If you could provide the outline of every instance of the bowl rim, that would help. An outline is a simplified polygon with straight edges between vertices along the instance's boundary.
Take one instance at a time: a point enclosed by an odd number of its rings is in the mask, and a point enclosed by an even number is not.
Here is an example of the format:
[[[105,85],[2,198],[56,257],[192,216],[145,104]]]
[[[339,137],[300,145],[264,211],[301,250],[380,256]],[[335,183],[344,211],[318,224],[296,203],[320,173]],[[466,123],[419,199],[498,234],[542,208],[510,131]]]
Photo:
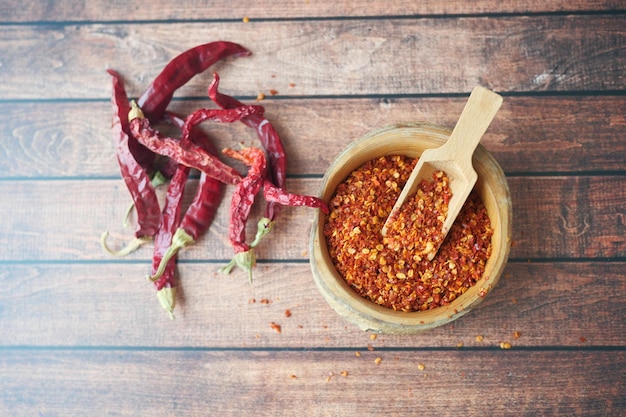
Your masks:
[[[346,319],[358,325],[362,330],[397,334],[416,333],[446,324],[464,315],[481,302],[492,288],[496,285],[506,265],[510,249],[512,207],[509,187],[502,169],[495,159],[482,145],[478,145],[473,157],[474,166],[479,175],[478,187],[483,187],[479,170],[483,171],[487,168],[495,172],[500,180],[495,183],[500,189],[500,196],[496,198],[491,190],[481,189],[481,193],[489,193],[490,198],[497,199],[498,221],[500,227],[494,230],[493,240],[503,246],[503,250],[497,253],[493,252],[487,263],[483,277],[472,287],[448,305],[425,311],[407,312],[397,311],[377,304],[360,296],[349,286],[332,265],[329,257],[323,230],[325,215],[320,212],[316,214],[312,225],[309,248],[311,268],[316,285],[330,306]],[[422,140],[421,146],[434,147],[444,143],[451,133],[450,129],[427,122],[392,124],[371,131],[354,141],[340,153],[330,165],[323,178],[319,190],[319,196],[327,201],[336,190],[327,190],[330,181],[341,175],[339,182],[343,181],[352,171],[374,157],[362,155],[371,150],[371,143],[392,133],[395,139]],[[392,151],[377,156],[399,154]],[[407,154],[417,156],[414,149]],[[354,159],[355,153],[361,157]],[[379,144],[376,148],[384,146]]]

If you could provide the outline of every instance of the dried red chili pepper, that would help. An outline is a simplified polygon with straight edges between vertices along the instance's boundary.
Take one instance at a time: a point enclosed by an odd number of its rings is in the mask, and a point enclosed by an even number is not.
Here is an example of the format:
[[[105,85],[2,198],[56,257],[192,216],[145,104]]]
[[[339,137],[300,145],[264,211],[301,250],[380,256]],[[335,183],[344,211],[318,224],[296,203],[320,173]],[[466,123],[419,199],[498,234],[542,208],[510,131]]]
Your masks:
[[[189,168],[183,165],[179,165],[169,184],[162,213],[162,219],[160,227],[155,239],[152,266],[152,275],[159,268],[162,259],[172,241],[172,237],[180,221],[180,215],[184,190],[190,170]],[[171,318],[173,318],[173,310],[175,306],[176,294],[176,289],[174,281],[175,267],[176,261],[175,257],[171,257],[166,263],[165,269],[160,278],[155,284],[157,291],[157,296],[162,306],[169,313]]]
[[[131,112],[129,116],[131,134],[135,136],[141,143],[156,153],[173,159],[179,163],[199,170],[216,179],[228,184],[237,184],[241,179],[241,175],[233,168],[223,163],[218,157],[207,152],[199,146],[193,144],[183,147],[177,140],[163,136],[157,130],[152,128],[148,119],[144,118],[141,109],[133,102]],[[235,109],[230,109],[214,116],[213,120],[225,122],[233,122],[247,115],[252,114],[258,110],[255,106],[246,106]]]
[[[325,214],[329,213],[328,205],[322,200],[316,197],[305,195],[293,194],[288,192],[273,185],[271,181],[265,179],[264,186],[264,198],[269,202],[273,202],[285,206],[304,206],[321,209]]]
[[[182,53],[169,62],[137,101],[146,116],[153,122],[159,121],[162,117],[176,90],[185,84],[196,75],[203,72],[216,62],[229,56],[249,56],[251,52],[239,44],[226,41],[218,41],[197,46]]]
[[[263,186],[264,177],[267,169],[267,165],[265,155],[261,149],[250,147],[237,151],[227,148],[222,151],[227,156],[241,161],[249,167],[247,175],[237,185],[232,197],[230,214],[229,235],[235,254],[249,250],[249,246],[245,242],[246,223],[256,196]]]
[[[122,79],[119,73],[112,69],[107,69],[107,71],[113,78],[114,95],[118,96],[113,98],[116,102],[114,106],[118,106],[122,111],[118,111],[116,107],[115,112],[120,114],[123,129],[128,133],[128,121],[127,116],[129,108],[129,103]],[[137,141],[137,140],[130,135],[128,142],[128,147],[132,155],[139,165],[141,165],[151,177],[154,174],[153,169],[153,163],[155,159],[155,154]]]
[[[135,239],[129,243],[127,247],[120,251],[115,252],[110,250],[106,243],[107,232],[104,233],[101,240],[103,248],[109,252],[120,256],[130,253],[149,240],[157,233],[161,217],[159,206],[154,188],[151,183],[151,178],[137,160],[131,151],[130,145],[134,140],[130,134],[129,130],[128,115],[129,107],[127,95],[121,77],[116,71],[109,69],[108,73],[112,76],[113,84],[112,102],[114,110],[113,129],[116,146],[116,155],[123,179],[131,195],[137,214],[137,224],[135,232]]]
[[[256,105],[242,105],[236,108],[224,109],[200,109],[195,111],[186,118],[182,130],[182,137],[188,137],[192,128],[201,123],[208,120],[224,122],[233,122],[252,115],[263,115],[265,110],[264,107]]]
[[[164,254],[157,268],[153,268],[151,280],[158,279],[157,283],[161,282],[163,276],[167,275],[169,269],[179,250],[193,243],[207,231],[214,218],[223,194],[223,187],[221,182],[201,172],[198,188],[194,199],[187,210],[179,226],[172,237],[170,246]],[[215,155],[217,152],[207,136],[200,131],[191,130],[189,139],[207,151]],[[180,117],[172,113],[166,113],[166,119],[182,129],[184,122]]]
[[[286,154],[280,137],[271,123],[261,114],[253,114],[241,119],[241,122],[255,130],[262,145],[269,157],[270,172],[272,182],[279,188],[286,189],[286,169],[287,163]],[[218,91],[219,83],[219,75],[214,73],[214,79],[209,88],[208,93],[210,98],[219,106],[223,108],[236,108],[244,105],[234,98]],[[280,207],[274,202],[269,202],[266,209],[266,217],[274,221]]]
[[[267,165],[264,152],[257,148],[250,147],[237,151],[230,149],[224,149],[223,153],[227,156],[244,162],[249,168],[247,175],[237,186],[232,196],[230,209],[229,238],[235,253],[233,259],[220,271],[227,274],[231,272],[234,267],[238,266],[247,272],[251,282],[252,280],[252,269],[256,263],[256,256],[253,249],[263,236],[271,231],[273,223],[269,221],[265,223],[263,218],[258,224],[258,230],[254,242],[249,245],[245,243],[247,221],[256,196],[261,189],[267,170]]]
[[[234,267],[238,266],[248,272],[250,280],[252,280],[252,269],[257,261],[253,248],[258,245],[263,236],[269,233],[273,226],[273,221],[269,218],[264,217],[257,223],[257,232],[253,241],[248,245],[245,241],[246,226],[249,214],[257,194],[263,188],[266,201],[284,205],[317,207],[328,213],[328,206],[319,198],[288,193],[272,184],[267,177],[267,164],[265,154],[261,149],[252,147],[237,151],[229,149],[222,150],[225,155],[243,162],[249,167],[246,177],[238,184],[231,201],[231,217],[229,225],[229,237],[235,252],[234,258],[221,271],[225,273],[230,273]]]

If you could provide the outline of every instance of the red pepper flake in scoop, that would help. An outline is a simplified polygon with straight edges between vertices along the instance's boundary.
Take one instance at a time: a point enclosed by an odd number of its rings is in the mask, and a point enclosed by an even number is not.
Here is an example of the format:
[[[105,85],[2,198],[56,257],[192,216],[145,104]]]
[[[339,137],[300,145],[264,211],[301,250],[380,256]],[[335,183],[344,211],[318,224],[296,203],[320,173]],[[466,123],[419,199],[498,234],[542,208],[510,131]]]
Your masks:
[[[329,204],[330,213],[327,217],[324,229],[330,256],[339,274],[361,296],[383,306],[399,311],[422,311],[449,304],[475,284],[482,277],[486,263],[491,253],[491,237],[493,233],[487,212],[477,193],[472,192],[434,259],[428,261],[427,256],[438,241],[436,229],[447,212],[447,205],[451,196],[445,173],[435,173],[432,182],[423,182],[407,210],[394,223],[393,228],[384,239],[380,231],[417,161],[404,156],[384,156],[367,162],[351,173],[347,179],[339,185]]]

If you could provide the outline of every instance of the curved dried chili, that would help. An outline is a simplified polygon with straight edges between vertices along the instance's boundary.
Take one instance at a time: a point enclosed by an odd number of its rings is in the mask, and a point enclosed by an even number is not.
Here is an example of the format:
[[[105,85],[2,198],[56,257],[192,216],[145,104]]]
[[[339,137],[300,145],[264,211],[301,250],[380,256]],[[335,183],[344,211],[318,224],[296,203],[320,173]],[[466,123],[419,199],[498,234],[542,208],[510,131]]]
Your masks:
[[[193,243],[200,237],[205,234],[213,220],[222,198],[223,186],[221,182],[201,172],[197,191],[181,222],[171,239],[170,245],[162,256],[157,267],[153,269],[151,279],[158,279],[157,283],[162,280],[162,275],[167,275],[168,271],[179,250]],[[216,155],[217,153],[209,138],[199,130],[191,130],[188,136],[190,141],[201,147],[210,153]],[[167,120],[182,129],[184,122],[178,115],[168,112],[165,116]]]
[[[248,56],[252,53],[241,45],[226,41],[215,41],[194,47],[180,54],[169,62],[137,101],[146,116],[153,122],[160,121],[176,90],[185,84],[196,75],[203,72],[216,62],[229,56]]]
[[[239,160],[248,166],[248,173],[237,185],[232,197],[230,210],[231,218],[229,226],[229,237],[235,253],[247,251],[249,248],[245,241],[246,223],[256,196],[262,188],[267,166],[265,155],[261,149],[249,147],[238,151],[228,148],[221,151],[228,157]]]
[[[130,242],[126,248],[120,251],[111,251],[106,244],[106,231],[102,238],[103,248],[113,254],[118,255],[124,255],[131,252],[149,240],[157,233],[161,217],[158,201],[150,176],[137,160],[131,151],[130,144],[135,140],[130,133],[128,118],[129,105],[127,95],[121,77],[116,71],[109,68],[108,72],[112,77],[113,86],[112,103],[114,109],[113,128],[116,151],[116,156],[122,177],[131,195],[137,215],[137,222],[134,240]]]
[[[285,206],[303,206],[321,209],[325,214],[329,213],[328,205],[322,200],[313,196],[294,194],[277,187],[270,181],[266,179],[264,183],[264,189],[263,189],[265,201],[276,203]]]
[[[231,206],[231,217],[229,225],[229,237],[235,253],[234,257],[221,271],[225,273],[230,273],[234,266],[238,266],[248,272],[250,280],[252,280],[252,269],[255,265],[256,259],[253,249],[260,242],[261,238],[270,232],[273,226],[273,222],[270,218],[264,217],[257,223],[257,232],[253,242],[248,245],[245,241],[246,235],[246,226],[250,212],[256,196],[262,189],[267,202],[283,205],[298,206],[305,206],[319,208],[328,214],[328,207],[321,199],[311,196],[306,196],[289,193],[273,185],[267,177],[267,165],[265,153],[261,149],[251,147],[236,151],[228,148],[223,151],[225,155],[241,161],[249,167],[246,177],[238,184],[232,197]]]
[[[271,178],[272,182],[279,188],[286,189],[286,174],[287,160],[285,151],[280,137],[271,123],[261,114],[253,114],[241,119],[242,123],[254,129],[263,147],[268,154]],[[223,108],[234,108],[244,105],[234,98],[218,91],[219,83],[220,79],[218,74],[214,74],[214,79],[208,90],[209,97],[219,106]],[[269,202],[266,208],[266,217],[274,221],[280,207],[274,202]]]
[[[152,274],[158,269],[164,255],[171,244],[173,235],[180,221],[180,215],[184,190],[190,170],[190,168],[179,164],[177,169],[169,184],[162,213],[162,219],[160,227],[155,239],[152,264]],[[165,269],[160,278],[155,283],[157,291],[157,296],[162,306],[170,315],[173,319],[173,310],[175,306],[175,300],[176,290],[174,279],[176,259],[171,257],[166,264]]]
[[[143,116],[142,111],[133,102],[129,117],[131,134],[141,143],[156,153],[170,158],[181,164],[197,169],[216,179],[228,184],[237,184],[241,179],[241,175],[233,168],[223,163],[218,157],[207,152],[199,146],[192,144],[183,147],[178,140],[164,136],[158,131],[151,127],[149,120]],[[223,117],[218,121],[232,122],[237,120],[245,115],[254,113],[258,108],[251,106],[245,106],[235,109],[231,109],[223,113]],[[218,120],[217,116],[214,120]]]

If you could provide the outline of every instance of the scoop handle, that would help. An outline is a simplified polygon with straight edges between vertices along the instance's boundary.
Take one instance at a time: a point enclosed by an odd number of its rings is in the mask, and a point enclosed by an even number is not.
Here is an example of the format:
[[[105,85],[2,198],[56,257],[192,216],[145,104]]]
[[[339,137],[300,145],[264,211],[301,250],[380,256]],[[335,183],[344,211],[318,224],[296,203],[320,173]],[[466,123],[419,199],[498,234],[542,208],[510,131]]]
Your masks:
[[[499,109],[503,100],[501,96],[481,86],[476,86],[472,91],[458,120],[449,138],[444,145],[439,148],[441,153],[448,155],[451,159],[469,166],[470,170],[473,152],[479,143],[482,137],[491,123]]]

